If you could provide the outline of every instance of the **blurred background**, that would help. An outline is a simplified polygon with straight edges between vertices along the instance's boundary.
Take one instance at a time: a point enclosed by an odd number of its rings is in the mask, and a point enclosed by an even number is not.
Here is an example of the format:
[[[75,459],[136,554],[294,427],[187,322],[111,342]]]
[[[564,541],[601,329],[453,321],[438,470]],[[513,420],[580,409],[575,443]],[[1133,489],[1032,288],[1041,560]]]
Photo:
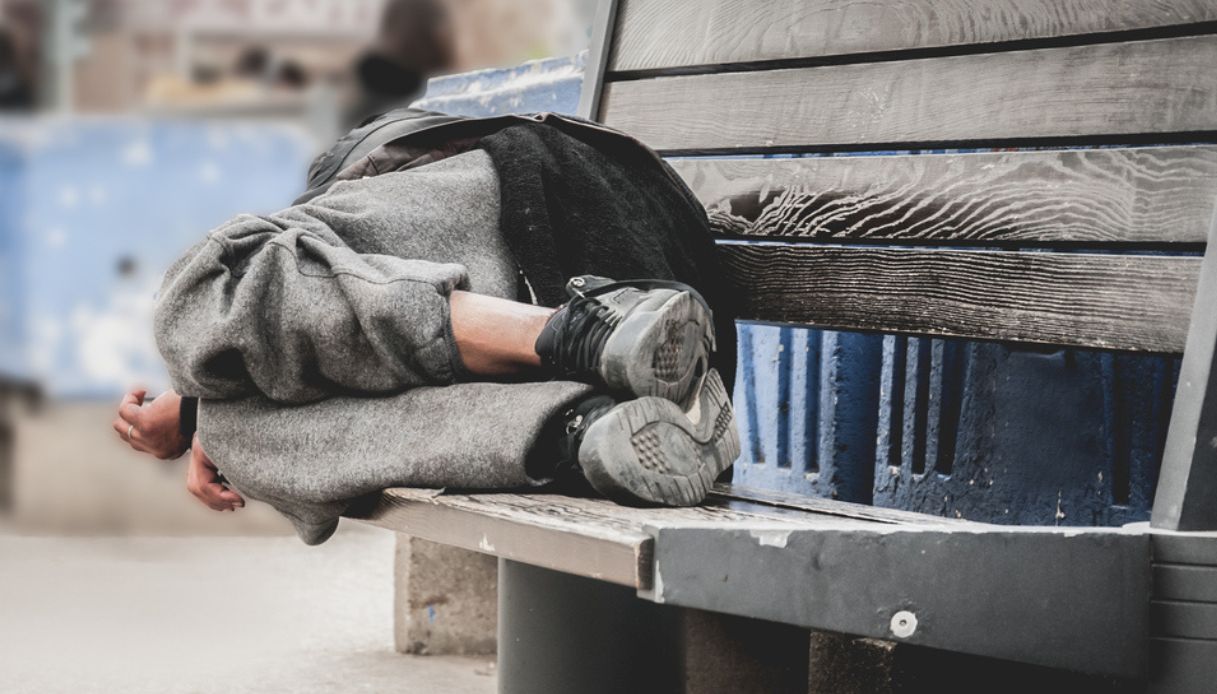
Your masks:
[[[184,462],[163,463],[131,454],[109,429],[119,397],[135,383],[157,394],[168,386],[150,335],[152,298],[166,265],[214,226],[241,212],[275,212],[302,192],[308,163],[347,129],[370,114],[411,103],[469,115],[535,110],[574,111],[596,0],[0,0],[0,691],[132,691],[131,647],[165,649],[164,629],[185,642],[161,654],[162,671],[136,670],[147,691],[213,691],[190,676],[214,677],[216,658],[225,662],[227,678],[263,677],[258,691],[278,691],[257,663],[243,670],[233,654],[260,650],[270,659],[276,634],[318,656],[294,676],[324,683],[342,669],[325,657],[355,649],[359,670],[400,681],[378,658],[391,656],[392,537],[355,527],[316,551],[302,547],[279,516],[256,504],[237,514],[214,514],[184,491]],[[232,629],[225,640],[188,626],[199,607],[183,596],[195,589],[250,615],[270,633]],[[306,588],[310,576],[348,588],[346,602],[334,603],[332,586]],[[269,554],[277,557],[269,575],[253,580],[250,567]],[[61,657],[78,646],[96,653],[86,661]]]
[[[45,530],[100,533],[212,529],[208,514],[182,514],[178,496],[164,493],[162,477],[178,487],[177,468],[126,460],[105,427],[117,398],[132,384],[144,384],[155,394],[168,387],[149,332],[153,296],[166,265],[214,226],[241,212],[273,212],[302,192],[308,162],[363,117],[424,98],[423,105],[464,112],[555,109],[574,102],[581,60],[575,56],[586,47],[595,0],[0,0],[0,377],[8,384],[0,469],[0,507],[23,526]],[[69,461],[85,449],[89,458],[67,476]],[[34,400],[42,400],[37,417],[27,418]],[[96,459],[115,455],[113,471]],[[547,98],[522,102],[529,90]],[[215,527],[247,530],[237,521]]]

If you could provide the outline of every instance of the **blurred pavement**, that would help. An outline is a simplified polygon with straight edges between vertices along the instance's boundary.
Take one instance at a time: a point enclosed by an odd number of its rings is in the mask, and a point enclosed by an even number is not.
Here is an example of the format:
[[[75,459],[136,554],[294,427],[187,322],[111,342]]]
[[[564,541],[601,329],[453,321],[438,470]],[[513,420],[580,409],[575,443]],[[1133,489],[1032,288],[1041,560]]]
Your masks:
[[[491,659],[405,656],[394,653],[392,638],[392,534],[354,525],[320,548],[308,548],[294,538],[147,538],[95,539],[0,536],[0,692],[15,693],[128,694],[330,692],[441,692],[459,694],[488,694],[496,688]]]
[[[16,507],[11,517],[0,517],[0,692],[7,694],[109,694],[426,692],[488,694],[496,689],[492,658],[419,657],[396,654],[393,642],[393,534],[350,522],[327,544],[311,549],[295,538],[287,522],[265,505],[254,503],[237,513],[218,514],[200,505],[184,488],[184,461],[165,463],[131,452],[112,431],[113,402],[51,402],[38,412],[22,414],[17,420]]]
[[[118,403],[102,401],[50,401],[38,411],[17,417],[14,481],[16,506],[14,520],[19,531],[43,534],[57,533],[110,536],[131,534],[163,536],[194,535],[291,535],[290,524],[266,505],[252,503],[240,512],[220,514],[207,509],[185,490],[185,458],[168,463],[137,453],[124,444],[111,427]]]

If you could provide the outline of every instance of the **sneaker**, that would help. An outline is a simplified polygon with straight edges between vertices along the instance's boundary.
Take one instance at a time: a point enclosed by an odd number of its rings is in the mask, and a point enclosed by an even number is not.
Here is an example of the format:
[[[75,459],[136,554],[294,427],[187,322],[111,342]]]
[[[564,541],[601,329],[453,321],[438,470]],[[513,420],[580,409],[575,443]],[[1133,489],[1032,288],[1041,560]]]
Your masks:
[[[618,282],[593,276],[571,278],[566,288],[571,299],[549,320],[534,346],[548,372],[555,378],[588,381],[603,385],[615,394],[636,397],[655,396],[685,405],[708,368],[709,356],[716,347],[711,309],[693,287],[675,282],[652,280]]]
[[[689,409],[683,410],[669,399],[645,397],[619,403],[611,397],[597,396],[584,400],[568,414],[567,427],[568,465],[575,467],[598,493],[617,502],[634,505],[692,506],[700,503],[707,496],[719,474],[734,462],[740,450],[733,414],[726,389],[716,370],[711,369],[701,378]]]

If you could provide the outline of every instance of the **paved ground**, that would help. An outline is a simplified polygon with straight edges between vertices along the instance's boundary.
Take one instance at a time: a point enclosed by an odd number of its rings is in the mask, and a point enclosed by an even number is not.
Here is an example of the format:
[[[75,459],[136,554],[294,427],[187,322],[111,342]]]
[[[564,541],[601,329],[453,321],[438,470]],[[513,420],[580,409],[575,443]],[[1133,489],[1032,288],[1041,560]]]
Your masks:
[[[292,537],[70,539],[25,537],[0,533],[0,692],[164,694],[188,693],[441,692],[487,694],[495,689],[493,666],[485,659],[407,657],[392,652],[392,535],[356,526],[318,548],[308,548]]]

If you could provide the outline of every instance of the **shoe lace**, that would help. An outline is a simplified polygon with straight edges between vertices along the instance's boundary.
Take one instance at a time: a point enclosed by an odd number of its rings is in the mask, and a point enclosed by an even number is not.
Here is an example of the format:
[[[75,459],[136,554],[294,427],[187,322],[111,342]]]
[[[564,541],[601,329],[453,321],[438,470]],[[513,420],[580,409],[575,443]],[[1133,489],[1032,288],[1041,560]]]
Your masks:
[[[623,318],[622,313],[593,296],[578,294],[567,305],[568,316],[564,330],[555,336],[554,361],[557,368],[563,373],[582,373],[598,368],[604,344],[610,335]]]

